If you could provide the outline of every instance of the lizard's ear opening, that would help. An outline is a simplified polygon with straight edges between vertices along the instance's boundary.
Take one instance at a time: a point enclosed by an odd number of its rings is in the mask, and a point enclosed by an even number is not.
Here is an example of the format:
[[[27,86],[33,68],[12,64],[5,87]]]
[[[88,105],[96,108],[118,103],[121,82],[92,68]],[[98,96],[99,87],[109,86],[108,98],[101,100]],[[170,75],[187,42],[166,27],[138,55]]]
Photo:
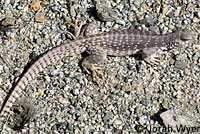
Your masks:
[[[195,40],[195,34],[190,30],[186,28],[184,29],[183,29],[181,33],[180,38],[182,41]]]

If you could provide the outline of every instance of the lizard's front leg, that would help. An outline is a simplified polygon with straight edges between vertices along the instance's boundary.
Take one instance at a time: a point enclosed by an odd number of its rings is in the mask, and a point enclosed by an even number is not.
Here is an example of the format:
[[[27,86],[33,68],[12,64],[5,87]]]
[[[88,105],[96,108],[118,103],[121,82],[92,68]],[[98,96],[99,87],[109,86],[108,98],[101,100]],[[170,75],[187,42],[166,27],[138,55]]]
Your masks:
[[[86,25],[87,26],[82,26],[86,23],[84,22],[80,22],[80,23],[78,26],[79,21],[78,23],[78,19],[74,20],[74,25],[71,21],[70,23],[65,17],[65,21],[67,25],[68,24],[73,27],[74,31],[74,34],[70,33],[72,32],[67,32],[67,34],[68,34],[74,39],[78,38],[76,37],[81,37],[85,36],[94,35],[98,33],[98,31],[96,21],[93,21]]]
[[[74,32],[73,33],[69,32],[66,32],[66,34],[68,34],[75,40],[77,37],[82,36],[83,36],[81,31],[86,31],[85,30],[85,28],[82,30],[83,26],[85,23],[85,22],[80,21],[79,23],[79,19],[73,19],[73,22],[71,22],[64,16],[63,15],[66,25],[67,25],[71,26],[74,30]]]
[[[146,48],[142,50],[141,55],[142,53],[142,58],[148,63],[151,65],[159,65],[160,63],[159,59],[158,58],[158,50],[155,48]]]

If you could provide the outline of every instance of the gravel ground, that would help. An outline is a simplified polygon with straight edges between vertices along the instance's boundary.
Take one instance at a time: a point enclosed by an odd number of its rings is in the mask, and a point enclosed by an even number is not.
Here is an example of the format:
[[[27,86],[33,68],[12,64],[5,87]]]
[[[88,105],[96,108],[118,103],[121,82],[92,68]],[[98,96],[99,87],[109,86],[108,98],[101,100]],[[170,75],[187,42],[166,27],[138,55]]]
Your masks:
[[[173,108],[179,114],[183,114],[193,121],[193,127],[199,127],[200,125],[200,52],[200,44],[196,40],[193,44],[181,49],[172,50],[163,52],[160,56],[161,65],[155,66],[147,64],[143,61],[132,56],[120,57],[109,57],[104,63],[100,65],[104,71],[105,79],[101,81],[104,86],[93,80],[90,74],[88,74],[81,68],[80,64],[85,54],[79,55],[75,57],[67,57],[54,64],[47,67],[44,71],[39,73],[38,77],[28,85],[21,95],[31,100],[30,107],[37,107],[36,114],[31,121],[24,126],[20,131],[14,131],[7,125],[4,129],[4,134],[19,133],[35,133],[42,134],[53,133],[57,134],[61,133],[65,134],[70,133],[80,134],[84,133],[101,134],[99,133],[109,134],[113,133],[120,134],[132,134],[137,133],[137,127],[150,125],[156,127],[163,127],[163,124],[158,120],[154,118],[159,113]],[[56,46],[61,45],[64,41],[73,39],[67,32],[73,32],[69,25],[66,25],[65,19],[73,23],[76,18],[81,22],[96,20],[99,26],[99,32],[106,32],[112,29],[125,28],[130,28],[145,29],[150,26],[155,26],[163,34],[187,27],[191,29],[197,33],[197,40],[199,39],[198,35],[200,31],[200,0],[168,0],[164,1],[148,0],[145,2],[142,0],[129,0],[97,1],[86,0],[78,1],[66,1],[62,0],[58,1],[51,0],[38,2],[29,0],[25,1],[15,0],[2,0],[0,6],[0,16],[3,23],[0,29],[0,99],[1,105],[7,94],[22,72],[28,66],[41,54]],[[145,129],[141,133],[149,133]],[[13,21],[6,22],[5,18]]]

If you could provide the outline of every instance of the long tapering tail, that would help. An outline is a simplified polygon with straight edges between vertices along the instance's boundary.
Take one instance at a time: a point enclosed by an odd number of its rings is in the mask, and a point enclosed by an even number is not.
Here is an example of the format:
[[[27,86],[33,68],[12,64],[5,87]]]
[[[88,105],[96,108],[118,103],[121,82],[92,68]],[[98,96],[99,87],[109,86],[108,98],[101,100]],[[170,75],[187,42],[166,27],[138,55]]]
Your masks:
[[[81,41],[73,41],[67,44],[64,44],[55,48],[54,48],[41,56],[37,61],[35,61],[19,80],[8,98],[4,106],[2,107],[0,115],[0,121],[4,122],[6,119],[8,115],[13,104],[20,95],[20,94],[30,81],[34,79],[37,74],[42,71],[49,65],[56,62],[62,58],[66,56],[70,56],[81,53],[85,50],[85,47],[79,42]],[[1,129],[0,132],[2,131]]]

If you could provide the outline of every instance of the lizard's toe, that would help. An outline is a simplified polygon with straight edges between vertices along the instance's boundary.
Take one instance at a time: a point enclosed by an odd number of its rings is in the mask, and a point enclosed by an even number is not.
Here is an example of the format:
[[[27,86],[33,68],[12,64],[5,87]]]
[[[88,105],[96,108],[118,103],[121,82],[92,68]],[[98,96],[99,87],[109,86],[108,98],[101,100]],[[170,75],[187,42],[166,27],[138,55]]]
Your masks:
[[[144,59],[148,64],[153,65],[159,65],[160,63],[160,59],[159,61],[158,56],[149,56],[148,58]]]
[[[104,79],[103,75],[102,70],[101,68],[94,65],[91,66],[93,67],[89,69],[91,70],[93,74],[93,78],[100,79],[96,77],[100,76],[103,80]]]
[[[102,70],[101,68],[96,66],[97,65],[91,64],[85,64],[87,63],[83,64],[82,65],[85,71],[89,74],[93,73],[92,74],[93,80],[95,77],[98,81],[99,80],[99,76],[103,79],[104,79],[103,75]]]

